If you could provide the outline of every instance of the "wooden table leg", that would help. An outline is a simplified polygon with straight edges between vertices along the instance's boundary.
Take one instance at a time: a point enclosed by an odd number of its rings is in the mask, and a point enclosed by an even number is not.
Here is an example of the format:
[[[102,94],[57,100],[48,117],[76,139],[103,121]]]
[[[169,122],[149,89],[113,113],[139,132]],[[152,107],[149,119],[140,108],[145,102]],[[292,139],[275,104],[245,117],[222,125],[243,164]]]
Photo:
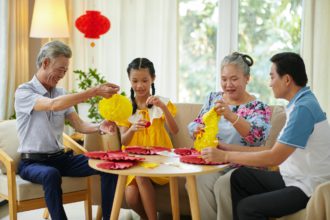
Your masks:
[[[187,184],[187,189],[189,197],[190,205],[191,210],[192,220],[200,220],[200,211],[199,206],[198,195],[196,185],[196,177],[194,176],[186,176]]]
[[[178,178],[176,177],[170,177],[170,190],[171,202],[172,212],[173,220],[179,220],[180,218],[180,214],[179,199],[178,182]]]
[[[125,189],[126,184],[127,176],[123,175],[119,175],[118,178],[115,195],[114,198],[111,214],[110,220],[118,220],[119,214],[123,199],[124,195]]]

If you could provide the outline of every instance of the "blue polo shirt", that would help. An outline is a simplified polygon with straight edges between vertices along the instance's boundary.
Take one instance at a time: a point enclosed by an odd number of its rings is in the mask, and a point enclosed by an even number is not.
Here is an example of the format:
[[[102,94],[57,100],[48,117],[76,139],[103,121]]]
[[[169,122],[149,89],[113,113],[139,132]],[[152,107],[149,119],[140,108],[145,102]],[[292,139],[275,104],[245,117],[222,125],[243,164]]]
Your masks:
[[[36,100],[44,97],[53,98],[66,94],[66,91],[62,88],[54,88],[49,92],[39,81],[35,75],[32,80],[19,86],[15,93],[15,108],[17,120],[17,124],[18,136],[20,144],[17,152],[24,153],[52,153],[63,149],[62,139],[62,135],[64,127],[65,117],[74,111],[74,107],[59,111],[37,111],[33,110]]]
[[[313,192],[318,185],[330,180],[330,127],[326,115],[322,110],[316,98],[308,87],[304,87],[295,95],[286,108],[287,121],[279,135],[278,142],[288,145],[297,149],[280,165],[280,172],[287,187],[288,186],[295,186],[301,189],[307,196],[311,196]]]

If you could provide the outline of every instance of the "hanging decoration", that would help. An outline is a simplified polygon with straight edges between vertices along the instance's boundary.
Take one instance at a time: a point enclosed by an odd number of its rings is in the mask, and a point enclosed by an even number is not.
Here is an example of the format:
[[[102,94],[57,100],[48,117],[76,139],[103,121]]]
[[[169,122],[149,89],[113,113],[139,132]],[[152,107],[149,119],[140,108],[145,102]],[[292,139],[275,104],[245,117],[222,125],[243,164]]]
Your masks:
[[[100,11],[92,10],[88,10],[87,9],[86,14],[82,15],[76,19],[75,24],[76,28],[85,35],[85,38],[95,39],[99,39],[101,35],[105,34],[110,29],[111,25],[110,20],[106,17],[102,15]],[[95,42],[91,42],[91,47],[95,46]]]

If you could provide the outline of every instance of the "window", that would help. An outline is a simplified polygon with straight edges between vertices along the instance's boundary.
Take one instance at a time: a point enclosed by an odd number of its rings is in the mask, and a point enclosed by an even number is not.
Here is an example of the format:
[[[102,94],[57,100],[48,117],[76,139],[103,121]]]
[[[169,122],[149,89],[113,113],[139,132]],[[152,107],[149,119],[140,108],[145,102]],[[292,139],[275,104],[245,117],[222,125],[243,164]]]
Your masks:
[[[218,17],[217,0],[180,0],[179,3],[179,102],[195,102],[200,103],[204,102],[206,95],[211,91],[215,91],[216,85],[216,41]]]
[[[217,79],[217,39],[221,39],[221,45],[233,44],[228,47],[248,54],[252,56],[255,62],[251,70],[251,80],[247,89],[258,98],[263,101],[270,104],[283,104],[284,102],[275,99],[269,86],[269,73],[270,65],[269,58],[276,53],[284,51],[300,52],[301,33],[302,0],[291,0],[283,1],[263,0],[203,0],[199,1],[193,0],[179,0],[179,102],[193,102],[202,103],[209,92],[215,91],[219,83]],[[232,19],[231,22],[238,22],[229,26],[229,28],[238,28],[238,31],[228,30],[223,32],[229,33],[237,33],[237,45],[235,40],[228,42],[223,42],[232,37],[217,37],[217,31],[221,24],[218,19],[219,6],[219,1],[221,1],[226,7],[232,3],[233,7],[237,10],[237,14],[234,13],[230,16],[238,16],[238,20],[226,15],[225,19]]]
[[[299,53],[301,44],[301,28],[302,6],[302,0],[275,1],[271,0],[239,0],[238,46],[238,50],[243,51],[252,56],[255,62],[251,70],[251,80],[248,86],[248,91],[252,93],[261,100],[269,104],[283,104],[283,102],[275,99],[269,86],[269,76],[270,64],[269,60],[271,56],[279,52],[289,51]]]

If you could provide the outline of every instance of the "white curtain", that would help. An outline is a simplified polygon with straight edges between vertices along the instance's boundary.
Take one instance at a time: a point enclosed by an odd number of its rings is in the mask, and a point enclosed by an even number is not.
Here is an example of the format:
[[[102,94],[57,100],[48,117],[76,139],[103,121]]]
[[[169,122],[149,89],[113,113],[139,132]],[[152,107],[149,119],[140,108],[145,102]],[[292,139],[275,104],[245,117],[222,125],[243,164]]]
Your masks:
[[[121,86],[123,91],[129,94],[130,85],[126,71],[127,66],[135,57],[145,57],[149,59],[154,63],[156,72],[156,94],[170,98],[172,101],[176,101],[177,95],[177,27],[177,4],[176,0],[137,0],[86,1],[76,0],[71,3],[69,14],[73,22],[87,10],[100,10],[101,14],[109,18],[111,22],[111,29],[99,39],[93,40],[84,38],[83,34],[79,32],[75,27],[72,31],[72,40],[71,44],[73,49],[73,69],[79,69],[88,70],[89,67],[96,68],[105,76],[108,81],[115,83]],[[90,45],[91,41],[97,45],[93,48]]]
[[[330,100],[329,96],[330,92],[329,88],[330,82],[330,11],[330,0],[305,0],[304,3],[303,30],[302,56],[305,62],[309,80],[310,87],[317,97],[322,107],[327,112],[328,118],[330,115]]]
[[[14,92],[18,85],[28,80],[29,76],[28,73],[29,69],[28,58],[28,15],[28,0],[13,0],[9,1],[5,0],[0,0],[0,64],[0,120],[7,119],[14,113]]]

